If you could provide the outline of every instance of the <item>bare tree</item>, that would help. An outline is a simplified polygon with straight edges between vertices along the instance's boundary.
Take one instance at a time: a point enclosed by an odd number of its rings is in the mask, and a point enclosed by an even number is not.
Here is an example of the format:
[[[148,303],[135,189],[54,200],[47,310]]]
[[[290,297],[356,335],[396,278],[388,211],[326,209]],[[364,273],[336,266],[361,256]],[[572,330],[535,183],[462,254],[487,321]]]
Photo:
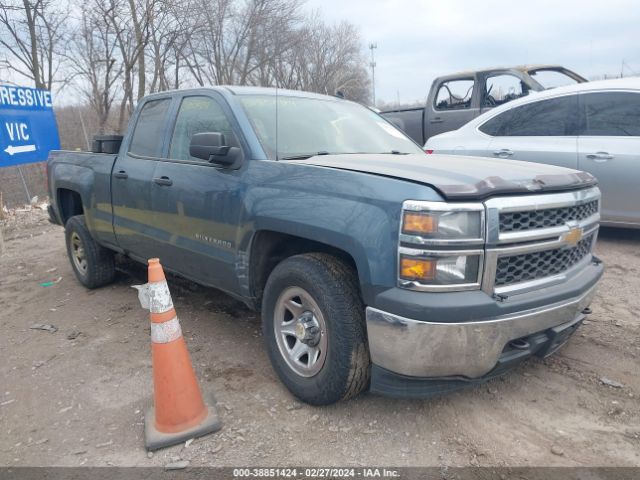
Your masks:
[[[180,84],[179,72],[181,67],[180,62],[189,41],[197,27],[198,16],[184,15],[184,11],[195,11],[194,0],[174,0],[170,2],[161,1],[153,3],[152,8],[148,13],[149,17],[149,40],[146,55],[150,58],[153,70],[149,88],[150,92],[164,91],[170,88],[178,88]]]
[[[145,93],[145,74],[140,75],[140,57],[144,57],[144,51],[148,38],[146,24],[147,14],[149,5],[145,5],[140,11],[145,12],[141,16],[146,21],[143,29],[139,22],[135,4],[129,0],[107,0],[102,2],[96,2],[96,6],[102,17],[108,21],[115,35],[119,53],[118,57],[122,67],[122,87],[123,95],[120,102],[117,131],[121,132],[124,128],[125,122],[131,115],[136,101]],[[134,93],[136,71],[136,64],[138,68],[138,88],[137,97]],[[144,58],[141,65],[144,72]],[[136,20],[132,21],[133,16]]]
[[[110,10],[103,11],[98,4],[101,0],[94,0],[95,4],[85,5],[82,10],[81,24],[73,38],[71,56],[74,60],[73,67],[80,90],[97,115],[99,132],[104,133],[107,129],[107,125],[113,104],[118,94],[117,83],[123,72],[122,62],[118,57],[118,35],[109,20]]]
[[[349,22],[342,22],[335,25],[327,25],[320,17],[318,13],[314,13],[307,19],[300,30],[294,47],[278,57],[273,66],[277,86],[298,89],[333,95],[339,92],[350,99],[364,103],[370,100],[370,83],[365,60],[362,53],[362,45],[357,28]]]
[[[0,26],[5,33],[0,35],[0,44],[3,48],[4,52],[0,54],[0,67],[25,77],[33,81],[36,88],[52,89],[54,82],[63,80],[58,77],[63,57],[62,52],[67,36],[66,27],[67,23],[68,9],[60,8],[58,2],[50,0],[11,0],[7,2],[0,2]]]
[[[154,0],[142,4],[140,9],[143,13],[143,22],[144,26],[142,26],[140,16],[138,13],[138,7],[134,0],[128,0],[129,8],[129,12],[135,35],[135,43],[136,47],[134,52],[138,65],[138,87],[137,100],[139,100],[145,95],[146,83],[145,62],[144,51],[148,38],[146,29],[147,13],[153,9]]]
[[[238,84],[242,85],[255,83],[256,72],[265,70],[268,63],[275,61],[276,57],[292,47],[291,34],[301,20],[300,8],[301,4],[299,0],[198,0],[199,17],[193,34],[188,41],[188,48],[183,53],[184,62],[198,84]]]
[[[318,13],[304,15],[302,8],[304,0],[0,0],[0,75],[8,79],[13,75],[29,77],[37,87],[50,89],[54,84],[71,77],[91,115],[85,114],[100,131],[122,131],[137,102],[145,93],[162,91],[187,85],[225,84],[275,86],[333,94],[340,91],[348,98],[367,103],[370,93],[370,83],[358,30],[352,23],[327,24]],[[77,19],[68,12],[80,12]]]

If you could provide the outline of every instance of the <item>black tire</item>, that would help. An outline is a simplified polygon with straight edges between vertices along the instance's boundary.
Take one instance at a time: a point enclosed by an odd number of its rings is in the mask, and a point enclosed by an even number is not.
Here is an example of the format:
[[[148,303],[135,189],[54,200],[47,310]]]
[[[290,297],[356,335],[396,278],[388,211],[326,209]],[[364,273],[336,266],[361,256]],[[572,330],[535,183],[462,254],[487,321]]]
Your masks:
[[[114,253],[96,243],[86,226],[84,215],[78,215],[69,219],[65,226],[65,237],[68,256],[73,270],[78,280],[86,287],[90,289],[97,288],[112,283],[115,277],[115,266]],[[74,243],[78,238],[81,243],[84,253],[86,264],[84,272],[78,261],[74,260]]]
[[[328,405],[344,399],[352,398],[368,387],[370,376],[370,363],[364,314],[365,309],[359,294],[356,271],[341,260],[325,253],[310,253],[291,257],[278,264],[269,277],[264,290],[262,306],[263,331],[269,356],[274,369],[282,381],[293,394],[304,402],[315,405]],[[277,344],[274,323],[276,304],[281,294],[291,287],[303,288],[312,298],[320,309],[326,325],[327,345],[325,358],[320,371],[310,377],[301,376],[288,365]]]

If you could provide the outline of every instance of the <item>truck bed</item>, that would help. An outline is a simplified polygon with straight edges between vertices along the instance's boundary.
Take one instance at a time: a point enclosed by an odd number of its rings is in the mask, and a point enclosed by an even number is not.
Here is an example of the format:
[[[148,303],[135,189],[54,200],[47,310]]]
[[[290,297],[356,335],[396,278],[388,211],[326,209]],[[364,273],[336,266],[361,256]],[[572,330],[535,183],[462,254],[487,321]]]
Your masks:
[[[412,108],[392,110],[391,111],[381,112],[382,116],[405,132],[407,134],[415,141],[421,145],[424,145],[425,141],[424,136],[424,117],[425,107],[414,107]]]
[[[60,151],[50,151],[48,163],[48,177],[50,201],[52,205],[52,220],[63,225],[65,219],[69,218],[70,212],[65,212],[58,208],[61,202],[61,196],[71,192],[75,195],[79,195],[81,200],[80,211],[74,210],[74,214],[83,213],[90,229],[101,242],[112,245],[116,245],[112,222],[111,193],[111,174],[117,155],[75,151]]]

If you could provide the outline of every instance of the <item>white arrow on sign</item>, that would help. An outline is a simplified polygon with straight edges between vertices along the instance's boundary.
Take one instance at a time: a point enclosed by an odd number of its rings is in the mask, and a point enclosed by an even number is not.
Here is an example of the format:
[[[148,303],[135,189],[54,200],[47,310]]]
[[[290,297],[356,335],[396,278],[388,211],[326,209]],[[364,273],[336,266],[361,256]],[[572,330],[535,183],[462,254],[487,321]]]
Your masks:
[[[14,146],[10,145],[3,151],[7,152],[9,155],[13,155],[17,153],[21,153],[34,151],[36,150],[36,146],[32,144],[30,145]]]

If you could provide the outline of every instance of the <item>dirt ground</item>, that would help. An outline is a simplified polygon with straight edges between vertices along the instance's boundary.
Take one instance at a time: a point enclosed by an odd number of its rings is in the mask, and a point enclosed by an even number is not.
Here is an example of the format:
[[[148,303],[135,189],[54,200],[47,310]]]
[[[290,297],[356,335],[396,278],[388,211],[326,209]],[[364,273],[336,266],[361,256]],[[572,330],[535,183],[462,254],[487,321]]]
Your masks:
[[[143,416],[151,402],[152,390],[148,314],[140,308],[133,285],[146,282],[144,269],[127,264],[114,285],[89,292],[76,281],[66,257],[62,228],[49,224],[43,211],[34,210],[4,222],[4,251],[0,263],[0,465],[47,466],[161,466],[179,459],[189,460],[192,466],[293,466],[297,465],[492,466],[640,466],[640,231],[602,230],[596,253],[606,262],[606,273],[588,321],[554,358],[530,361],[506,376],[480,387],[430,400],[394,400],[369,394],[329,407],[315,408],[297,402],[280,383],[270,366],[261,338],[259,316],[223,294],[172,276],[168,280],[202,389],[215,394],[224,427],[219,433],[148,455],[143,446]],[[56,325],[56,333],[30,329],[35,323]]]

